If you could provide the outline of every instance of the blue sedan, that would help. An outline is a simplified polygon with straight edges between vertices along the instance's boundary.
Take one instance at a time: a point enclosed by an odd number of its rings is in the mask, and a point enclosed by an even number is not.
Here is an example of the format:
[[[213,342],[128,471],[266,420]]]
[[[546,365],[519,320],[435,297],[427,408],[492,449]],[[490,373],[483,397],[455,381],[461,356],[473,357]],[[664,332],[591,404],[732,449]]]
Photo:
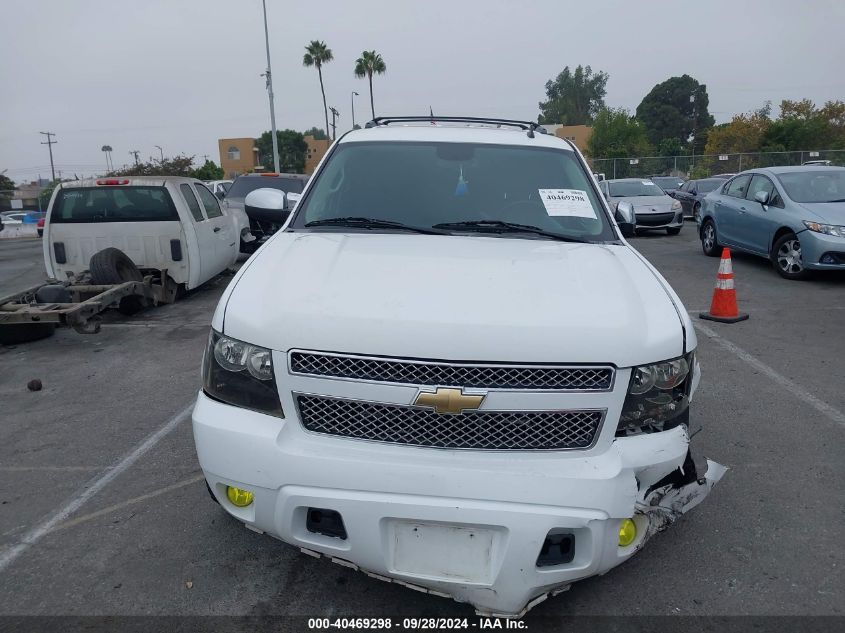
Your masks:
[[[703,199],[697,223],[704,253],[713,257],[720,256],[722,245],[768,258],[781,276],[787,279],[805,279],[812,270],[845,270],[845,167],[797,166],[748,170],[733,177]]]

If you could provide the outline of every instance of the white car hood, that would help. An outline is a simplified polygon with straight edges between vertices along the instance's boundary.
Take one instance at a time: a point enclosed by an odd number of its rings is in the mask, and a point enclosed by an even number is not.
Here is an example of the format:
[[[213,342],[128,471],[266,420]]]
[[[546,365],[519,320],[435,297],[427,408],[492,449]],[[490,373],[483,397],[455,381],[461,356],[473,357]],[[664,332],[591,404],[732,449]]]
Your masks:
[[[258,252],[232,284],[215,317],[215,325],[234,338],[276,350],[302,349],[415,358],[511,362],[612,363],[622,367],[662,360],[684,354],[683,326],[661,278],[628,246],[582,244],[533,239],[395,234],[292,233],[283,231]]]

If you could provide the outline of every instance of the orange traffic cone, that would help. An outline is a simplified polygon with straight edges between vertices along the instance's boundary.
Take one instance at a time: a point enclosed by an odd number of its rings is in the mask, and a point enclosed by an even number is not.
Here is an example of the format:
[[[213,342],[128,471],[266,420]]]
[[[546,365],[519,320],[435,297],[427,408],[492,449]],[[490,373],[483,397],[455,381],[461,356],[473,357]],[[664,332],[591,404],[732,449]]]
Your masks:
[[[738,310],[730,252],[728,248],[724,248],[722,255],[709,313],[700,312],[699,317],[703,319],[727,323],[734,323],[748,319],[748,314],[740,314]]]

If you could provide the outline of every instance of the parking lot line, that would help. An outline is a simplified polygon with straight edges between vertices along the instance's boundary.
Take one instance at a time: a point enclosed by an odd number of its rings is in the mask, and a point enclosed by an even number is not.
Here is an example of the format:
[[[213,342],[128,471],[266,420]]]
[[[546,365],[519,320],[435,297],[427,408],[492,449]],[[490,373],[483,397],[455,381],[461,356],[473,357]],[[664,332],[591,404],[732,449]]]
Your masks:
[[[2,572],[22,554],[75,512],[108,485],[112,481],[129,468],[141,457],[156,445],[183,421],[190,416],[194,406],[193,401],[160,428],[150,435],[116,463],[88,484],[84,490],[74,497],[63,506],[29,531],[14,545],[0,555],[0,572]]]
[[[75,518],[55,526],[51,531],[56,531],[75,526],[93,519],[110,514],[124,508],[174,491],[205,479],[204,474],[199,474],[166,487],[159,488],[153,491],[121,502],[107,507],[92,513]]]
[[[743,349],[722,337],[710,327],[694,320],[693,324],[696,329],[707,336],[717,344],[753,367],[771,379],[793,395],[841,426],[845,428],[845,415],[841,411],[818,398],[808,391]]]

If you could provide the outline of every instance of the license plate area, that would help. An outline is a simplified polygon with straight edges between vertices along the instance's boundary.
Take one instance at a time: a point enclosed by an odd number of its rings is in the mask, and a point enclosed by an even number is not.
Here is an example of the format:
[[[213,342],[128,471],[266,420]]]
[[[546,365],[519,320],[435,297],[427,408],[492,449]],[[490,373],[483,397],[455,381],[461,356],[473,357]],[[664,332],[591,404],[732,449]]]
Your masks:
[[[460,524],[441,524],[405,521],[391,521],[388,528],[392,571],[405,576],[425,578],[439,581],[486,585],[493,584],[496,557],[503,537],[501,529]]]

